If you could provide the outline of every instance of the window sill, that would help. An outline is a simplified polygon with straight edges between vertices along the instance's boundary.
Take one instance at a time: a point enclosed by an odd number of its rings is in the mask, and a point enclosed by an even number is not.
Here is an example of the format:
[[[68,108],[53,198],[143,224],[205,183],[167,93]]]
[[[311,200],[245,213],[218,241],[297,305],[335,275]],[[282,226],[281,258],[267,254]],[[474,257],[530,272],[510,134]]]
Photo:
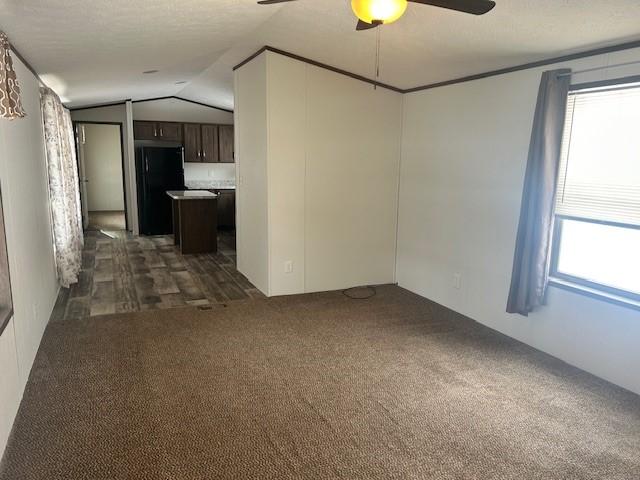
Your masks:
[[[624,297],[608,293],[592,288],[561,279],[553,277],[549,279],[549,286],[558,288],[569,291],[603,301],[624,307],[640,311],[640,302]]]

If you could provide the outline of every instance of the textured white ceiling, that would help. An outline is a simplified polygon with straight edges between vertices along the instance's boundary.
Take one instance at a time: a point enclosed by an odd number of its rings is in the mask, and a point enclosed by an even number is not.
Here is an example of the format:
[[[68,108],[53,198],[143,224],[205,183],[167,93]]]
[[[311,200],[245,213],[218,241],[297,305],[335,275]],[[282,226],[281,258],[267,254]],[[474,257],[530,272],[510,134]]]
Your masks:
[[[175,95],[228,108],[233,108],[232,67],[264,45],[282,49],[368,77],[374,73],[375,31],[356,32],[349,0],[304,0],[280,5],[260,6],[253,0],[124,0],[97,1],[77,0],[0,0],[0,25],[14,45],[50,85],[72,106],[141,98]],[[411,3],[407,14],[397,22],[381,29],[381,82],[407,88],[640,38],[640,1],[634,0],[496,0],[498,5],[490,14],[478,17]],[[143,76],[142,71],[158,69],[157,74]]]

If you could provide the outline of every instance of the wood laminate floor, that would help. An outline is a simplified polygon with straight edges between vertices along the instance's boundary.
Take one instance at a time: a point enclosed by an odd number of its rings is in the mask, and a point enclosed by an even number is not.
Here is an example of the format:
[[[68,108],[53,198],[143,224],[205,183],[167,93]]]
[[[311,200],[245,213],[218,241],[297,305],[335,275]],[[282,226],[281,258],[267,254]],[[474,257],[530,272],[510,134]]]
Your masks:
[[[123,235],[119,238],[111,238],[100,232],[87,232],[79,281],[69,289],[62,289],[58,300],[57,313],[66,319],[81,318],[91,316],[187,306],[203,306],[264,297],[243,275],[236,270],[235,237],[233,233],[220,232],[218,252],[214,254],[182,255],[174,245],[172,236],[142,237]]]

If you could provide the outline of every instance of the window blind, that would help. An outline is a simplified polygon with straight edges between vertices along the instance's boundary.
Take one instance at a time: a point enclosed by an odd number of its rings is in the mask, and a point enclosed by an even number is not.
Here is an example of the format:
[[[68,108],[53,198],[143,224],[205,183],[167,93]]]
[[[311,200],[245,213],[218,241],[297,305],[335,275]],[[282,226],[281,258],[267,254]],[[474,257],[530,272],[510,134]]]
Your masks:
[[[640,226],[640,83],[612,88],[574,91],[569,94],[561,155],[556,202],[556,214],[593,220]]]

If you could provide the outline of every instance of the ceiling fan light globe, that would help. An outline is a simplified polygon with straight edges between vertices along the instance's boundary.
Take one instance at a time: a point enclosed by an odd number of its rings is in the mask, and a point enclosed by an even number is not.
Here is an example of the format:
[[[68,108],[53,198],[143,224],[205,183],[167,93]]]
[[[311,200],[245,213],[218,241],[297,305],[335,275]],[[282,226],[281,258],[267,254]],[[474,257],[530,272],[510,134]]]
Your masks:
[[[385,24],[391,23],[399,19],[405,13],[407,6],[407,0],[352,0],[351,3],[354,14],[362,21],[371,24],[375,21],[380,21]]]

